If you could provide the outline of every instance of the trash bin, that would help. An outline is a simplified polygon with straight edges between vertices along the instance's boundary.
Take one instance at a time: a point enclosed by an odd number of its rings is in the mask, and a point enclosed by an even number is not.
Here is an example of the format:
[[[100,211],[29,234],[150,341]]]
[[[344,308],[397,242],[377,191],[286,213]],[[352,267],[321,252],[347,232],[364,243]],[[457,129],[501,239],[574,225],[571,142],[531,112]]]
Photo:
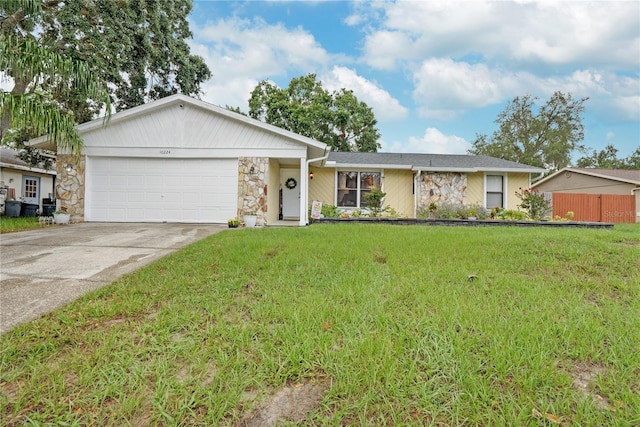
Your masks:
[[[6,200],[5,203],[5,215],[8,217],[19,217],[21,212],[21,210],[22,202],[17,200]]]
[[[37,216],[37,212],[40,205],[36,204],[23,203],[22,206],[21,212],[22,216],[27,217],[33,217]]]

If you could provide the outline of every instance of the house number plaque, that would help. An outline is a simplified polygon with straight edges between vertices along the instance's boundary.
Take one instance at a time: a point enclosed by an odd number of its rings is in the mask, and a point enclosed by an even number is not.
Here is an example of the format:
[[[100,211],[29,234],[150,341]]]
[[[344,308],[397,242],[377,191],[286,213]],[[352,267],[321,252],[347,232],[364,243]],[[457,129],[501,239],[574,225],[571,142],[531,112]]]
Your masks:
[[[169,150],[160,150],[160,154],[167,155],[171,153],[171,151]]]

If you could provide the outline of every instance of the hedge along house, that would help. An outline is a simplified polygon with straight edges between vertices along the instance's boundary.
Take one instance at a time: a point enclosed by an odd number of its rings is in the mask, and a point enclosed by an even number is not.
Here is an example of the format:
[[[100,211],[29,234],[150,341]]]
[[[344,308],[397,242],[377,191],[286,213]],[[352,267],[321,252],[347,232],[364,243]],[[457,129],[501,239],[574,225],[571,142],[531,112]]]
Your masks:
[[[56,196],[58,206],[71,213],[73,221],[222,223],[250,212],[256,212],[259,222],[272,223],[280,219],[291,219],[302,225],[307,223],[307,177],[309,164],[319,164],[329,151],[325,144],[184,95],[174,95],[111,115],[108,125],[99,119],[79,125],[78,130],[85,146],[79,156],[58,151]],[[29,142],[33,146],[56,150],[44,137]]]
[[[508,209],[516,209],[520,201],[514,194],[520,188],[530,188],[532,174],[541,174],[547,170],[514,162],[486,156],[422,154],[384,153],[361,153],[331,152],[322,167],[312,166],[309,170],[313,177],[309,185],[309,199],[333,205],[347,211],[366,207],[365,195],[375,188],[387,193],[383,203],[392,207],[403,217],[414,217],[422,210],[428,209],[430,204],[476,205],[488,208],[499,206]]]

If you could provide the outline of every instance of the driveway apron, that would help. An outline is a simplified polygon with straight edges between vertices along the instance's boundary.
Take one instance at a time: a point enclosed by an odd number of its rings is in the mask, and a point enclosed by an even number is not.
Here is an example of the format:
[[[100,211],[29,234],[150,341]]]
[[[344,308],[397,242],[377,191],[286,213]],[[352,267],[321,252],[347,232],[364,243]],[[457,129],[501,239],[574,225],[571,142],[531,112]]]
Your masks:
[[[0,235],[0,333],[6,332],[17,325],[37,318],[76,299],[82,295],[112,282],[124,274],[134,271],[179,249],[226,228],[227,226],[208,224],[145,223],[141,224],[121,223],[83,223],[68,225],[48,226],[41,229]]]

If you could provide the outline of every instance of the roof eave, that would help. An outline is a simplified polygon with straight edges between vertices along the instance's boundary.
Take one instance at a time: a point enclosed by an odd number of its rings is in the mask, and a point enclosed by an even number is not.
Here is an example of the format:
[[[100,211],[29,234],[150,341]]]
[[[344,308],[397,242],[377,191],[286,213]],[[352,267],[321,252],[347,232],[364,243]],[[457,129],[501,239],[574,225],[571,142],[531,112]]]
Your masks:
[[[52,170],[48,170],[37,168],[33,168],[26,166],[18,165],[4,162],[0,162],[0,167],[4,168],[30,172],[51,175],[56,175],[56,172]]]
[[[328,161],[325,165],[326,167],[337,168],[356,168],[360,169],[364,168],[375,169],[392,169],[411,170],[413,166],[409,165],[405,165],[383,164],[375,164],[353,163],[340,163],[333,161]]]

